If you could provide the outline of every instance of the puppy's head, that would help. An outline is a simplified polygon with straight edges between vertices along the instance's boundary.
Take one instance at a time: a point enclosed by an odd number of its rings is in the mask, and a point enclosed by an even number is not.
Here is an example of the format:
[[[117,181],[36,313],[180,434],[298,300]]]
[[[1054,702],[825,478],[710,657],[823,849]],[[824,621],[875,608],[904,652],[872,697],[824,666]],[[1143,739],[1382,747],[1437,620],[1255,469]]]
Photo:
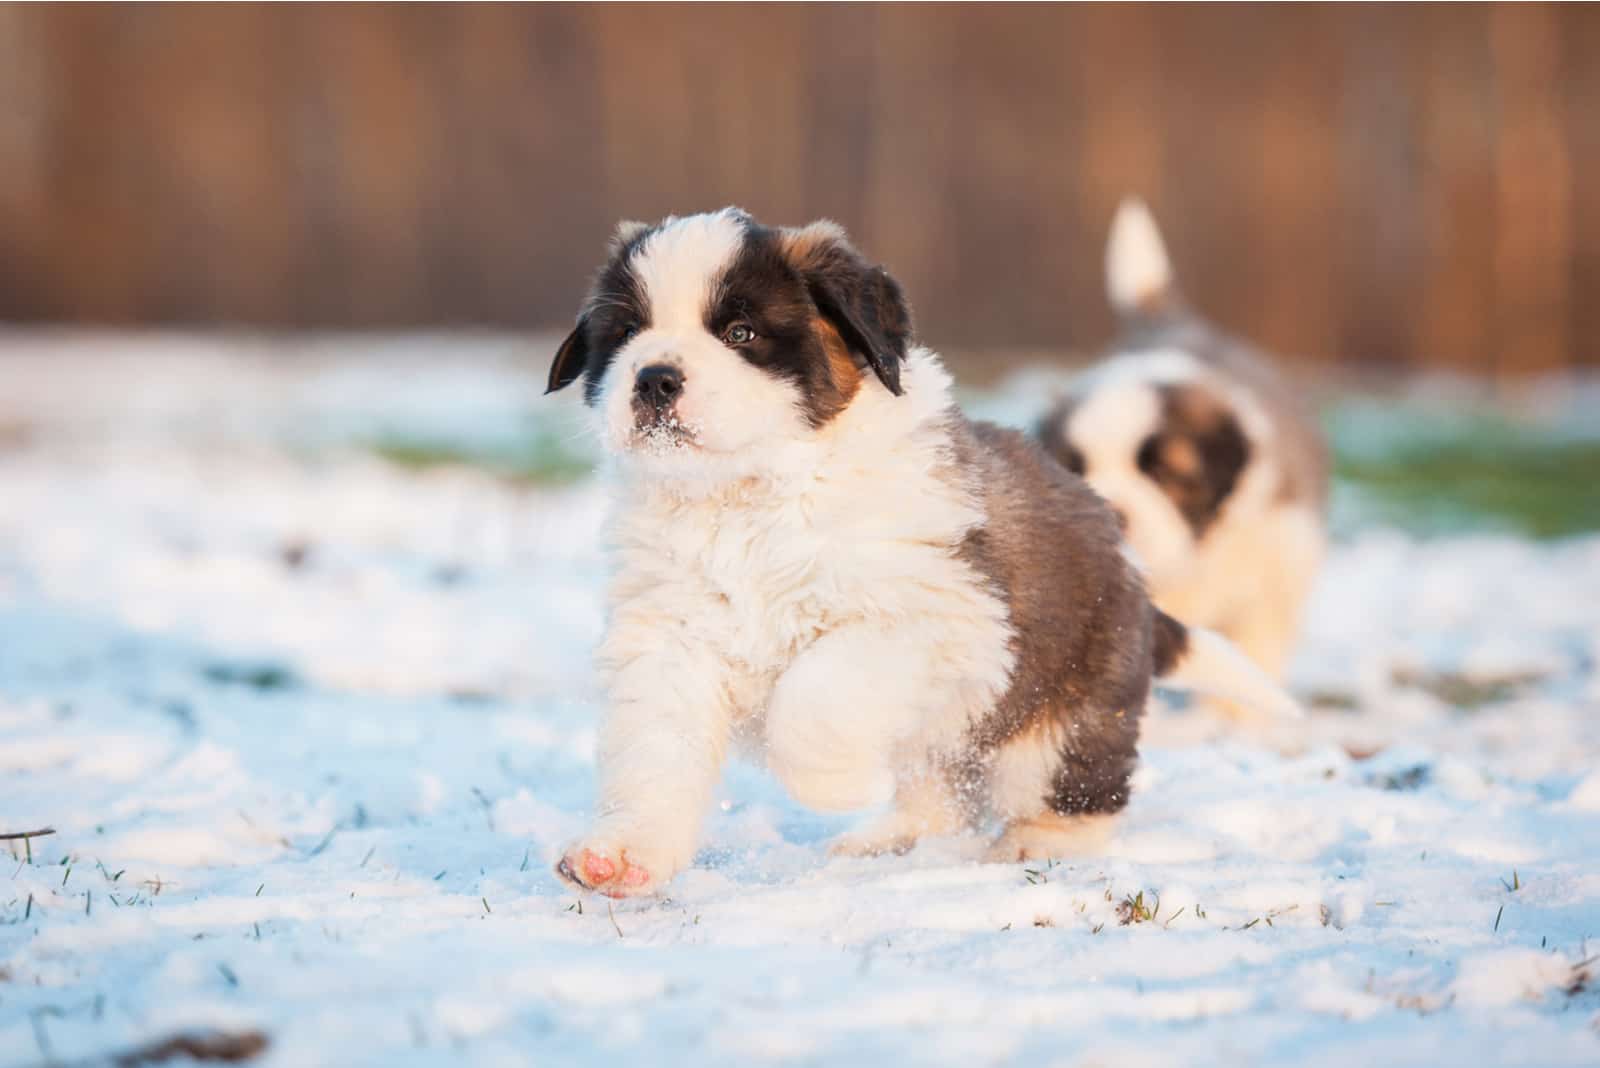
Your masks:
[[[757,466],[764,452],[819,434],[865,388],[900,393],[900,370],[911,336],[909,310],[898,285],[884,270],[865,261],[835,224],[822,222],[798,229],[768,229],[734,208],[714,213],[618,227],[606,264],[550,369],[549,390],[560,390],[582,377],[585,400],[596,413],[605,447],[626,461],[663,475]]]
[[[1154,576],[1176,571],[1220,516],[1251,456],[1251,443],[1234,408],[1223,395],[1200,381],[1113,377],[1090,385],[1066,400],[1040,425],[1040,440],[1057,460],[1083,478],[1110,503],[1123,523],[1127,539]]]

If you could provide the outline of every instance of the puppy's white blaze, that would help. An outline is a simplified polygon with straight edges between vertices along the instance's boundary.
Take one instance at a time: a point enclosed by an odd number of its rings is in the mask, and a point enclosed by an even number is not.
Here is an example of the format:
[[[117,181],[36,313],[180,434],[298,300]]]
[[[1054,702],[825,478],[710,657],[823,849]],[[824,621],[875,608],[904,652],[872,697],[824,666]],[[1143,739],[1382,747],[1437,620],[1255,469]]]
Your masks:
[[[1171,264],[1157,225],[1147,206],[1140,198],[1132,197],[1123,200],[1114,216],[1106,251],[1106,279],[1109,299],[1115,309],[1122,313],[1128,313],[1167,291],[1173,280]]]
[[[668,220],[644,241],[629,264],[649,302],[651,328],[704,329],[702,319],[708,295],[741,250],[745,232],[743,216],[732,208],[715,213]]]
[[[1169,497],[1136,464],[1141,443],[1161,425],[1161,402],[1151,382],[1164,380],[1149,374],[1135,374],[1131,367],[1103,379],[1104,384],[1093,389],[1073,414],[1065,436],[1083,453],[1090,487],[1123,513],[1127,520],[1127,542],[1134,549],[1142,571],[1152,579],[1168,576],[1181,569],[1193,550],[1193,532]],[[1145,371],[1161,371],[1175,376],[1188,374],[1187,353],[1156,354]]]
[[[1214,631],[1191,627],[1188,631],[1188,648],[1173,671],[1162,677],[1160,682],[1207,696],[1237,703],[1265,717],[1292,720],[1303,718],[1304,712],[1296,701],[1232,643]]]

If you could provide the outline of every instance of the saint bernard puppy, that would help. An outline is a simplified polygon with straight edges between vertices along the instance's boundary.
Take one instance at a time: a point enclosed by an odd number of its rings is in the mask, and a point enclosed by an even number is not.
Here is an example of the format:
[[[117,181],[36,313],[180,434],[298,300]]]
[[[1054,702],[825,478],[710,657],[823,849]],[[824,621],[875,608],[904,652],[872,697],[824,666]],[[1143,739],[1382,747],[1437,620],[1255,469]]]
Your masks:
[[[951,400],[951,380],[934,353],[913,343],[908,307],[894,278],[865,260],[831,222],[777,230],[733,209],[652,224],[623,224],[577,322],[550,367],[550,391],[579,380],[616,478],[608,629],[597,656],[609,701],[598,738],[599,807],[591,830],[564,852],[556,871],[569,882],[617,897],[655,892],[689,863],[726,755],[736,747],[764,760],[798,801],[822,810],[855,810],[891,801],[884,818],[837,844],[836,851],[866,854],[909,848],[919,836],[1004,821],[995,855],[1013,860],[1072,851],[1089,823],[1126,805],[1141,715],[1154,674],[1292,715],[1294,704],[1224,640],[1155,612],[1120,549],[1117,521],[1097,495],[1021,434],[964,419]]]
[[[1084,479],[1116,509],[1157,606],[1193,625],[1215,629],[1237,643],[1270,675],[1281,678],[1296,637],[1301,611],[1322,558],[1327,481],[1325,446],[1314,419],[1264,356],[1215,330],[1187,308],[1175,287],[1168,257],[1153,219],[1141,201],[1127,200],[1115,216],[1107,251],[1107,285],[1123,329],[1108,358],[1083,373],[1038,427],[1038,439],[1057,460]]]

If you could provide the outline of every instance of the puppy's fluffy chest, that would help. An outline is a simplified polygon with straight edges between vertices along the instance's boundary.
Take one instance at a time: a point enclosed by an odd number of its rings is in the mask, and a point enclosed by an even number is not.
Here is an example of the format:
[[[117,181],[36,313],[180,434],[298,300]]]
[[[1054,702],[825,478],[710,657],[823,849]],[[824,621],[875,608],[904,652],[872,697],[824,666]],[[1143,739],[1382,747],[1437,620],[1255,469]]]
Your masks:
[[[742,480],[697,493],[636,481],[622,486],[613,531],[616,567],[611,608],[616,615],[645,612],[668,621],[677,621],[755,675],[771,677],[820,636],[842,626],[859,623],[892,627],[973,611],[975,602],[988,599],[982,578],[958,557],[958,546],[984,516],[950,463],[948,431],[940,410],[906,422],[879,419],[869,403],[847,416],[830,439],[786,459],[779,475]]]
[[[730,658],[761,674],[777,671],[816,638],[838,626],[875,621],[890,626],[915,616],[938,587],[968,587],[976,581],[954,558],[955,546],[979,518],[962,494],[924,468],[918,476],[890,480],[864,468],[830,465],[794,482],[746,484],[690,500],[663,493],[635,493],[624,504],[617,523],[616,608],[646,599],[662,612],[681,614],[701,639],[718,647]],[[922,580],[907,587],[908,575]]]

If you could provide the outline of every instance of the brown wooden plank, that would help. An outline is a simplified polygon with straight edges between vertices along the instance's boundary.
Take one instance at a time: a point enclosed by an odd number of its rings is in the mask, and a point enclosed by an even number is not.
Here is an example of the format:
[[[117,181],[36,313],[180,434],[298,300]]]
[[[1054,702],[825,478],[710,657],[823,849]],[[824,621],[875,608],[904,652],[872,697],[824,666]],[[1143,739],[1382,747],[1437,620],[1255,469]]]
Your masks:
[[[1153,202],[1190,295],[1217,320],[1294,357],[1517,374],[1599,363],[1600,203],[1586,176],[1600,169],[1600,15],[1585,5],[1432,6],[632,5],[245,6],[0,6],[0,317],[28,321],[375,327],[451,323],[550,328],[569,319],[613,221],[740,203],[777,222],[834,216],[904,279],[930,342],[967,351],[1098,346],[1110,331],[1100,268],[1106,227],[1117,199],[1135,191]]]

